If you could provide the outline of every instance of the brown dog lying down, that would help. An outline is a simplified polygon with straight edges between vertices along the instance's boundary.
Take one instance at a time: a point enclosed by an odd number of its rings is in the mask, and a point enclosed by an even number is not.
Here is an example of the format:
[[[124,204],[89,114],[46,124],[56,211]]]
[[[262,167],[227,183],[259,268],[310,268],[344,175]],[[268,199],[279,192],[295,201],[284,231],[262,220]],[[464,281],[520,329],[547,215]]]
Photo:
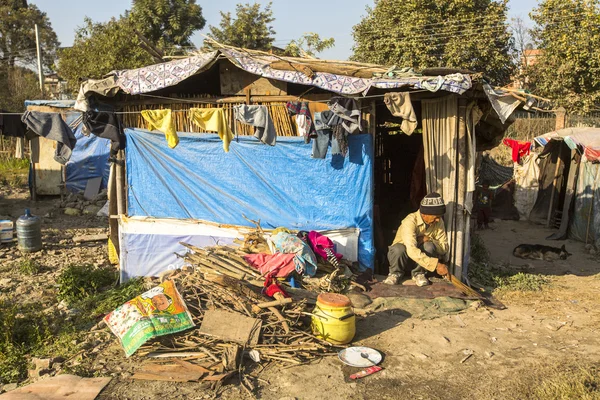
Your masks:
[[[513,250],[513,255],[525,259],[536,259],[550,261],[559,260],[557,259],[565,260],[572,254],[567,251],[564,245],[560,248],[542,245],[521,244]]]

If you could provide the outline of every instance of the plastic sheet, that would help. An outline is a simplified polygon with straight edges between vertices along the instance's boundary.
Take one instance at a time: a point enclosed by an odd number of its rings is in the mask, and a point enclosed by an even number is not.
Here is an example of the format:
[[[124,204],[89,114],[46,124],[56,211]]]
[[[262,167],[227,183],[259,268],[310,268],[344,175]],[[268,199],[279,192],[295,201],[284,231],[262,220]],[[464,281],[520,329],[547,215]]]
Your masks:
[[[362,268],[374,268],[374,248],[372,238],[373,185],[372,180],[372,139],[370,135],[350,135],[349,140],[349,155],[345,158],[328,154],[327,159],[311,159],[311,145],[305,144],[303,138],[280,137],[276,146],[265,146],[252,137],[241,137],[232,142],[229,153],[223,153],[222,143],[217,135],[179,133],[180,143],[175,149],[169,149],[162,135],[139,129],[127,129],[128,143],[127,152],[128,214],[132,216],[148,216],[159,218],[194,219],[232,225],[252,226],[243,216],[260,222],[264,228],[286,227],[299,230],[326,230],[359,227],[358,258]]]
[[[88,180],[97,177],[102,177],[101,190],[107,187],[110,170],[110,165],[108,161],[111,141],[92,134],[86,136],[82,134],[82,124],[80,124],[74,131],[77,142],[70,159],[66,165],[66,184],[68,192],[80,193],[84,192]]]
[[[598,247],[600,244],[600,164],[593,164],[589,162],[582,162],[580,166],[580,171],[576,186],[575,204],[573,208],[573,213],[569,230],[569,237],[582,242],[595,243]]]

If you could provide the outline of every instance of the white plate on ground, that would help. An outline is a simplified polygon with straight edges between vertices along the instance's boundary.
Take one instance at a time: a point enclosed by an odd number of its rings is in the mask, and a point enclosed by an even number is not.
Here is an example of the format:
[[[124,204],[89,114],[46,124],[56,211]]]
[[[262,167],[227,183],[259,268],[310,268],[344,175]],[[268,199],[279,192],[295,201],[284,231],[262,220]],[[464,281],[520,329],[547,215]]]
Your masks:
[[[344,363],[351,366],[364,368],[376,365],[380,363],[382,359],[381,353],[374,349],[366,347],[354,346],[356,347],[351,347],[341,350],[338,354],[338,358]],[[366,354],[368,358],[361,356],[361,354]]]

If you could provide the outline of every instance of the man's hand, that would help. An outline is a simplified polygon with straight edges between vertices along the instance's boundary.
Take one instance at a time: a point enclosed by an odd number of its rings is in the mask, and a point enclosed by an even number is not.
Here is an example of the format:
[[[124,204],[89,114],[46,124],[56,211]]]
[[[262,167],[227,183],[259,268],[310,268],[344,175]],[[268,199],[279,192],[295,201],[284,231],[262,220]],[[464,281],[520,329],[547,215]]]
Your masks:
[[[440,276],[445,277],[449,277],[449,273],[448,269],[446,265],[442,263],[438,263],[436,267],[436,271]]]
[[[431,239],[427,236],[420,236],[416,238],[419,246],[420,245],[426,242],[431,241]]]

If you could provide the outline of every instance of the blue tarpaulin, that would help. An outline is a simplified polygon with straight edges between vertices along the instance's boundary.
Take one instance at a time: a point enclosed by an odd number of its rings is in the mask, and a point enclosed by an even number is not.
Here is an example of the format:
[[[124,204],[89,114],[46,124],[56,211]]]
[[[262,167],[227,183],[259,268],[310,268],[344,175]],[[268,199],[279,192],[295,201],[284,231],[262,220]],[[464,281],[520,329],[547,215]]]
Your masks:
[[[108,161],[111,143],[109,139],[104,139],[92,134],[86,136],[82,134],[82,124],[79,124],[74,131],[77,142],[70,159],[66,165],[66,185],[69,192],[79,193],[84,192],[88,180],[97,177],[102,177],[102,182],[100,188],[103,189],[107,187],[110,170],[110,166]]]
[[[373,192],[372,136],[366,135],[349,135],[349,154],[345,157],[328,155],[326,159],[311,159],[311,145],[306,145],[301,137],[279,137],[274,147],[262,144],[253,137],[241,137],[231,142],[230,153],[224,153],[221,140],[215,134],[195,134],[179,133],[180,143],[175,149],[169,149],[163,135],[139,129],[126,129],[128,144],[126,151],[126,165],[128,188],[128,216],[146,216],[160,218],[195,219],[225,224],[248,226],[252,225],[242,216],[259,221],[264,228],[286,227],[299,230],[323,230],[356,227],[360,230],[358,257],[362,268],[374,268],[374,250],[372,230]]]

